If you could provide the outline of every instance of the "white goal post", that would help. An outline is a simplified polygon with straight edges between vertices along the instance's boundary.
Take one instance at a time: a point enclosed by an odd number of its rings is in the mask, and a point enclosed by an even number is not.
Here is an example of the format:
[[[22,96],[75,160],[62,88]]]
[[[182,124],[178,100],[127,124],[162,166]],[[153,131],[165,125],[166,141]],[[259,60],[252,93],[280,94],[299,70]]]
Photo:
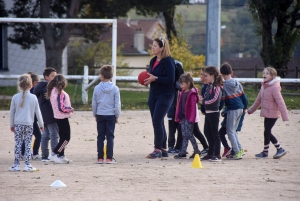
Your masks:
[[[101,24],[112,24],[112,65],[114,68],[114,73],[113,78],[112,80],[115,85],[116,83],[116,73],[117,53],[117,19],[74,19],[66,18],[62,19],[46,18],[0,18],[0,23],[50,23],[78,23]]]

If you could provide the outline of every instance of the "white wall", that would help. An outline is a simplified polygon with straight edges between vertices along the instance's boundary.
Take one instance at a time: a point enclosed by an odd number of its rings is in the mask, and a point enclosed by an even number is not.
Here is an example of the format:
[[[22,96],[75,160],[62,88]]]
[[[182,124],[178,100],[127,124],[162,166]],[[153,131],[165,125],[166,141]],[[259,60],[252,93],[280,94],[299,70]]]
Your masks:
[[[128,63],[130,67],[145,67],[146,70],[146,66],[149,65],[151,58],[152,57],[148,55],[146,56],[123,56],[123,62]],[[144,71],[142,70],[140,70],[136,69],[138,70],[133,70],[133,71],[130,76],[138,76],[140,72]]]

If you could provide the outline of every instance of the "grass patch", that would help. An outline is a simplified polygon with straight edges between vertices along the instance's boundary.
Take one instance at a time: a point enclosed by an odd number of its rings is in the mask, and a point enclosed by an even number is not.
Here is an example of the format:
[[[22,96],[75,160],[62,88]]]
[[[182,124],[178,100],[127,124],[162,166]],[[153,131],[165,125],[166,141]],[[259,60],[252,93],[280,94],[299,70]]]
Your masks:
[[[121,90],[120,93],[121,98],[122,110],[148,110],[148,106],[147,104],[149,91],[127,91]],[[69,81],[66,91],[70,96],[72,102],[72,106],[78,111],[83,110],[92,111],[91,105],[93,90],[93,88],[88,91],[89,100],[87,105],[82,105],[81,94],[81,83],[70,83]],[[283,87],[282,91],[285,102],[289,110],[294,109],[300,109],[300,96],[295,94],[300,94],[300,89],[286,89]],[[249,102],[249,106],[251,106],[257,97],[260,86],[254,87],[256,86],[252,84],[244,85],[244,90]],[[17,87],[0,87],[0,95],[13,96],[17,91]],[[9,99],[0,98],[0,110],[9,110],[11,100]],[[286,94],[293,94],[295,95],[284,95]]]

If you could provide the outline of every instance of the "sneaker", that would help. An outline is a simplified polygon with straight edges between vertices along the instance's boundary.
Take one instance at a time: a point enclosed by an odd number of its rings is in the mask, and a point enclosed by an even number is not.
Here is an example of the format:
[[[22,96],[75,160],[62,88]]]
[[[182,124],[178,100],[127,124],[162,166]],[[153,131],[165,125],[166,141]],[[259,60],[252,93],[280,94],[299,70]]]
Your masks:
[[[241,151],[240,151],[237,153],[236,153],[232,151],[229,156],[228,154],[226,157],[227,158],[231,160],[238,160],[242,159]]]
[[[245,153],[244,149],[241,149],[239,153],[240,153],[240,156],[244,156],[245,154]]]
[[[224,148],[224,153],[223,151],[222,157],[225,157],[231,153],[232,149],[230,147],[228,148]]]
[[[9,170],[10,171],[15,172],[16,171],[20,171],[20,169],[19,165],[14,165],[10,167]]]
[[[48,161],[54,162],[55,162],[55,161],[57,158],[58,157],[57,154],[52,155],[54,154],[50,154],[48,158],[50,160]]]
[[[208,147],[207,149],[203,149],[200,153],[201,156],[206,156],[208,153]]]
[[[30,165],[25,165],[23,169],[23,172],[34,172],[38,170],[34,167]]]
[[[179,153],[173,157],[176,159],[186,158],[186,154],[184,153]]]
[[[103,161],[105,161],[101,158],[99,158],[97,162],[99,164],[103,164]]]
[[[162,157],[162,153],[161,150],[157,149],[153,149],[155,150],[147,156],[145,157],[150,159],[161,158]]]
[[[116,164],[117,162],[114,158],[110,159],[107,158],[106,160],[106,164]]]
[[[282,148],[278,150],[277,150],[276,154],[272,157],[275,159],[278,159],[282,157],[287,154],[287,151]]]
[[[179,150],[171,147],[168,149],[168,153],[173,154],[179,153]]]
[[[70,160],[68,159],[64,156],[59,156],[61,157],[55,157],[54,162],[57,164],[66,164],[70,163]]]
[[[162,153],[162,157],[168,157],[168,151],[167,151],[163,149],[161,151]]]
[[[268,154],[264,153],[266,152],[262,152],[258,154],[255,154],[255,157],[258,158],[268,158]]]
[[[194,158],[197,153],[200,157],[201,153],[200,151],[200,153],[196,152],[195,152],[188,158],[193,159],[194,159]]]
[[[210,158],[209,161],[212,162],[221,162],[222,161],[221,156],[214,156]]]
[[[201,160],[208,160],[212,158],[212,155],[207,154],[207,155],[201,158]]]
[[[38,160],[41,159],[41,156],[38,154],[34,155],[32,155],[32,159],[34,160]]]
[[[42,160],[40,161],[45,162],[47,162],[51,160],[47,157],[49,156],[42,156]]]

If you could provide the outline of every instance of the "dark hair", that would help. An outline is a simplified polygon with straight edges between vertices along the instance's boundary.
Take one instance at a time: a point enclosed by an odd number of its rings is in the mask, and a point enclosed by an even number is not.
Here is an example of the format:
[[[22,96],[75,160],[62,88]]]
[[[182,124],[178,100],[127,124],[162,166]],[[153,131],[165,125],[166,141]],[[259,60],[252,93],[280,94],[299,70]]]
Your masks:
[[[221,74],[226,75],[230,75],[232,73],[232,69],[231,65],[227,62],[226,62],[222,64],[220,68],[220,70]]]
[[[187,83],[187,85],[189,81],[190,83],[190,89],[194,88],[194,83],[192,75],[189,73],[185,73],[181,75],[178,80],[179,83]]]
[[[113,72],[114,70],[112,66],[110,65],[103,65],[100,69],[100,74],[103,75],[104,78],[107,79],[111,79],[113,76]]]
[[[26,74],[29,74],[30,75],[32,80],[32,84],[35,82],[39,82],[40,81],[40,77],[35,73],[30,71]]]
[[[158,44],[160,48],[164,47],[161,53],[161,58],[165,58],[169,56],[172,56],[171,53],[168,41],[167,39],[161,37],[159,38],[155,38],[154,41],[156,41]]]
[[[22,101],[20,105],[21,109],[23,107],[24,103],[25,95],[26,95],[25,91],[30,89],[32,85],[32,81],[30,75],[28,74],[24,74],[20,76],[19,81],[19,87],[22,91],[23,89],[22,97]]]
[[[66,86],[67,85],[65,77],[61,74],[57,74],[52,81],[49,82],[47,86],[47,96],[45,96],[49,99],[51,95],[51,92],[54,87],[56,87],[58,91],[58,94],[61,94],[62,91]]]
[[[48,76],[53,72],[57,72],[54,68],[50,67],[46,67],[48,68],[45,68],[43,74],[44,78],[46,77],[44,76]]]
[[[219,72],[218,68],[214,66],[207,66],[203,68],[203,70],[204,72],[214,76],[214,83],[212,83],[218,86],[223,86],[223,79]]]

